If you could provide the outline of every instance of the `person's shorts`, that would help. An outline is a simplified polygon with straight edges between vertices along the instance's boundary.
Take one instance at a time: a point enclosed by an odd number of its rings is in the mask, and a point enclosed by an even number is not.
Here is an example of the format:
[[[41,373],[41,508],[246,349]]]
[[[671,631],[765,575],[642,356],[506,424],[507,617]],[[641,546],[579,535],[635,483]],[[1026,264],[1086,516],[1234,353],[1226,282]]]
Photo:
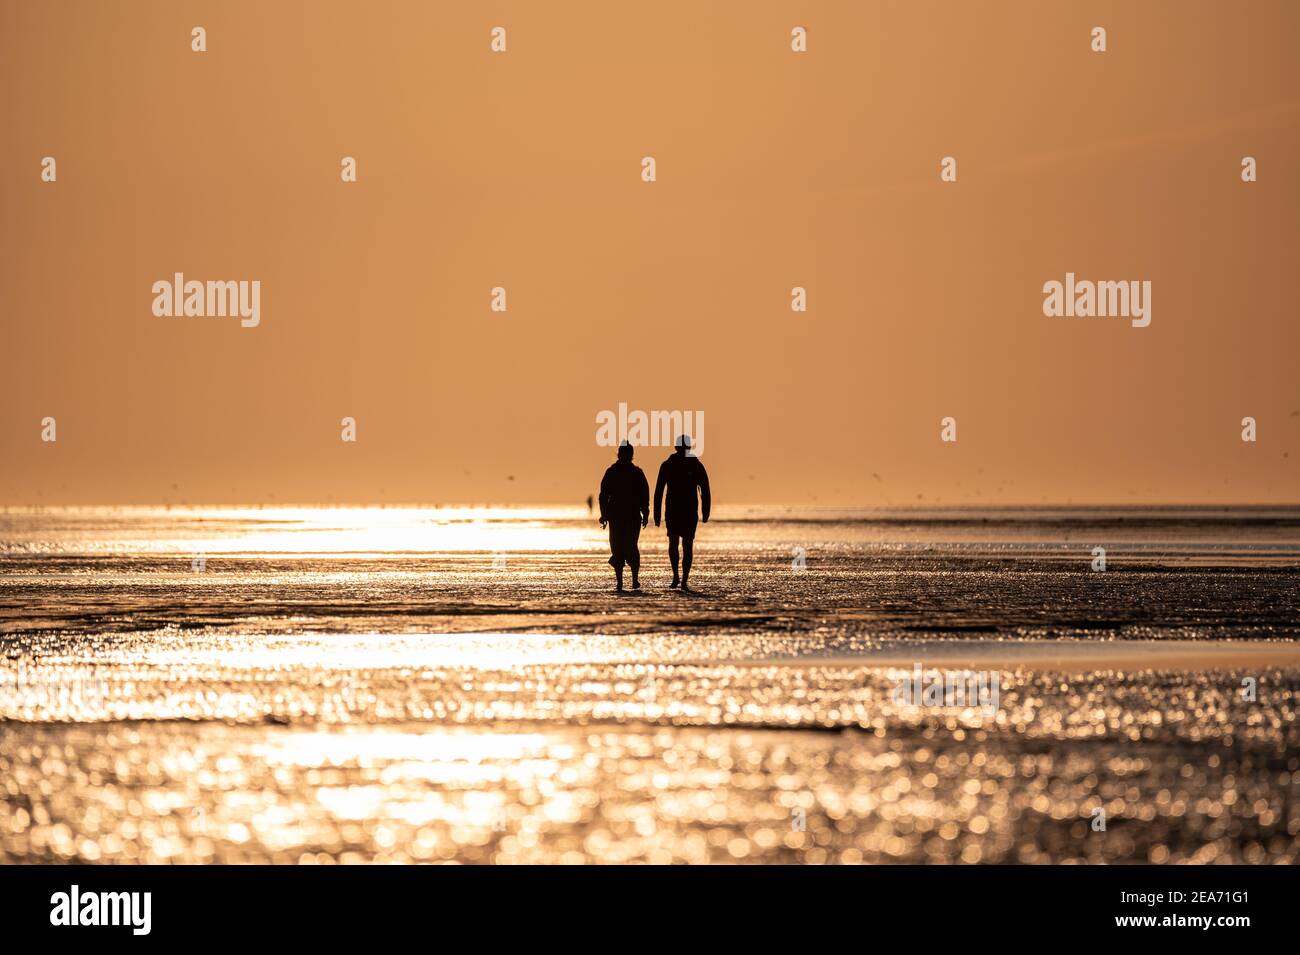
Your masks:
[[[677,516],[666,518],[667,532],[668,537],[679,537],[693,541],[698,523],[698,518],[685,518]]]
[[[609,521],[609,537],[611,552],[609,563],[616,568],[620,567],[626,562],[639,561],[638,541],[640,530],[640,520],[633,520]]]

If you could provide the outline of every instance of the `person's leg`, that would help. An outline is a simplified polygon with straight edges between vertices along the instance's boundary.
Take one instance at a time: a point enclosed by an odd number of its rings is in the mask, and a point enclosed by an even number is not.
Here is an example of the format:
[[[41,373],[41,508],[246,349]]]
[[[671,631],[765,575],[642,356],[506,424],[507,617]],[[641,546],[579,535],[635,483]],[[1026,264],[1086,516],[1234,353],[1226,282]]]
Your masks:
[[[682,568],[681,589],[684,590],[688,589],[688,580],[692,564],[693,548],[693,538],[684,536],[682,539]]]
[[[669,542],[669,555],[673,573],[672,580],[670,587],[677,587],[679,583],[678,564],[679,559],[678,554],[678,537],[670,534],[668,538]]]
[[[625,560],[619,526],[617,522],[610,520],[609,525],[609,541],[611,550],[610,565],[614,568],[616,575],[616,586],[619,591],[623,591],[623,569]]]
[[[631,568],[632,582],[632,589],[636,590],[640,589],[639,578],[639,548],[638,544],[640,527],[635,523],[629,535],[629,549],[628,562]]]

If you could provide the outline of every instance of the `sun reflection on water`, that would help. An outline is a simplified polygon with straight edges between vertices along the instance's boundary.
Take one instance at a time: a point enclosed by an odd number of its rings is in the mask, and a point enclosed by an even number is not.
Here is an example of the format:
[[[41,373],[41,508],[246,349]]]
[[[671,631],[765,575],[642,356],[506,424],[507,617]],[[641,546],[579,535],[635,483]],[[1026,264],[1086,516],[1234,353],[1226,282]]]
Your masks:
[[[249,554],[290,553],[303,556],[324,555],[472,552],[572,551],[590,548],[604,539],[593,516],[583,507],[312,507],[262,508],[238,507],[166,508],[58,508],[42,514],[43,520],[31,521],[29,512],[14,512],[27,520],[6,521],[4,539],[7,548],[55,549],[70,552]]]

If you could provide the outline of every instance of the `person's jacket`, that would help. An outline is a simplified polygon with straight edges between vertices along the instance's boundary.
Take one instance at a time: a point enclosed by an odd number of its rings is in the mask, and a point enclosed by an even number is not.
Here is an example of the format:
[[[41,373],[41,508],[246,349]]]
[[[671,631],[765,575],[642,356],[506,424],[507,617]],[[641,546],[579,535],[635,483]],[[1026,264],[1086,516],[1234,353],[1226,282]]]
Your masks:
[[[647,480],[642,470],[630,461],[617,461],[606,470],[602,480],[599,499],[601,520],[614,522],[643,521],[649,517],[649,490]]]
[[[666,511],[670,520],[693,521],[697,519],[697,487],[698,500],[704,521],[708,521],[710,515],[711,497],[707,473],[702,463],[697,457],[675,453],[662,463],[659,471],[654,498],[654,518],[657,525],[661,519],[661,504],[666,490]]]

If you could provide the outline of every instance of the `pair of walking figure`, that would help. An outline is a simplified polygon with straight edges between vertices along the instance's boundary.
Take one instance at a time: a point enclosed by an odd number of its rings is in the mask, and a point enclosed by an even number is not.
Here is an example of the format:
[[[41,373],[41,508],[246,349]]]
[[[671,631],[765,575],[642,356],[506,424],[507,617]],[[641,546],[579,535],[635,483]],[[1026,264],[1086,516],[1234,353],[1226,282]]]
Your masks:
[[[692,562],[694,537],[700,517],[707,523],[710,515],[711,499],[707,473],[699,459],[688,454],[691,444],[689,436],[681,435],[676,440],[675,451],[660,466],[654,496],[654,521],[657,528],[665,518],[673,576],[671,587],[687,591]],[[611,555],[609,562],[615,569],[618,591],[624,590],[624,565],[630,566],[633,590],[639,590],[640,558],[638,544],[640,530],[647,526],[650,513],[650,498],[648,484],[643,471],[633,463],[633,447],[625,440],[618,448],[616,462],[608,468],[602,480],[599,499],[601,528],[608,524]],[[679,577],[679,543],[681,560],[681,572]]]

